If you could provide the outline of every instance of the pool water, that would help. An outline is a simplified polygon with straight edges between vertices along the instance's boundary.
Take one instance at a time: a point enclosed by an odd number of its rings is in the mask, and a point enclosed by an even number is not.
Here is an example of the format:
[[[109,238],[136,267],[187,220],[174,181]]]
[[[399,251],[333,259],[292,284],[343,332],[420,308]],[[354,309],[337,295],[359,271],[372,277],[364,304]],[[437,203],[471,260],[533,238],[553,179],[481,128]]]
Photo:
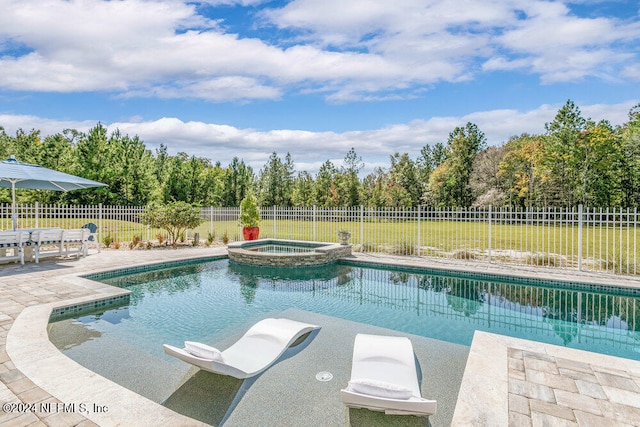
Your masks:
[[[294,253],[309,253],[314,252],[314,247],[307,247],[290,245],[280,244],[265,244],[263,245],[253,246],[249,246],[244,249],[251,251],[269,253],[283,253],[287,254]]]
[[[184,340],[214,343],[224,336],[226,330],[243,326],[291,307],[463,345],[470,346],[475,329],[484,331],[633,359],[640,360],[640,302],[637,297],[598,293],[554,287],[545,287],[448,275],[425,274],[340,264],[302,269],[280,269],[239,265],[224,259],[104,279],[103,282],[132,290],[129,305],[75,317],[70,323],[83,332],[61,348],[63,352],[88,341],[115,338],[120,342],[161,354],[163,342],[180,346]]]

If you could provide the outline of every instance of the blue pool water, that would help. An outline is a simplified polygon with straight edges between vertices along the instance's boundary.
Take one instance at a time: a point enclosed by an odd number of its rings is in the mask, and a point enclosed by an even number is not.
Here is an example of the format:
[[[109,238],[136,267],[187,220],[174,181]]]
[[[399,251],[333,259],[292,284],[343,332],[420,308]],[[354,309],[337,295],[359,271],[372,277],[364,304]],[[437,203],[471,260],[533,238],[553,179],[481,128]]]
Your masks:
[[[636,297],[597,293],[585,291],[452,276],[388,270],[341,264],[303,269],[275,269],[237,265],[223,259],[115,277],[100,279],[100,281],[132,290],[129,305],[75,317],[73,322],[86,332],[70,346],[81,345],[85,341],[116,337],[118,341],[160,353],[163,342],[180,346],[185,339],[214,343],[229,329],[242,326],[291,307],[469,346],[475,330],[479,330],[640,360],[640,300]]]

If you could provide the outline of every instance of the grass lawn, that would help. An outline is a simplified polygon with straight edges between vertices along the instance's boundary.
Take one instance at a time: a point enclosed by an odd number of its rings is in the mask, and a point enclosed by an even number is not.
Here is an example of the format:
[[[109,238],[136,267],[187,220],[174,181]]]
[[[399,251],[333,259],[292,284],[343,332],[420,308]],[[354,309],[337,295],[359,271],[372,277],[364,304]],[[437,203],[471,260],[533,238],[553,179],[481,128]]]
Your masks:
[[[576,268],[578,261],[578,226],[562,223],[549,223],[539,222],[535,225],[523,223],[494,222],[490,225],[484,220],[449,221],[445,220],[423,220],[419,223],[415,220],[310,220],[264,219],[260,225],[260,237],[339,242],[337,235],[338,230],[348,230],[352,236],[349,242],[355,245],[355,250],[397,254],[448,257],[463,259],[488,260],[490,255],[492,261]],[[582,257],[583,269],[630,274],[640,274],[636,264],[640,257],[640,228],[619,222],[608,226],[593,226],[585,223],[582,228]],[[19,219],[19,228],[53,227],[78,228],[87,223],[93,222],[99,225],[99,235],[102,243],[128,247],[133,240],[144,242],[166,240],[166,234],[163,230],[151,229],[137,221],[89,218],[50,218],[40,217],[36,223],[35,219]],[[203,244],[210,237],[216,241],[235,241],[243,239],[237,220],[208,221],[193,230],[189,230],[184,239],[191,241],[197,232]],[[3,225],[5,230],[11,228],[10,221]]]

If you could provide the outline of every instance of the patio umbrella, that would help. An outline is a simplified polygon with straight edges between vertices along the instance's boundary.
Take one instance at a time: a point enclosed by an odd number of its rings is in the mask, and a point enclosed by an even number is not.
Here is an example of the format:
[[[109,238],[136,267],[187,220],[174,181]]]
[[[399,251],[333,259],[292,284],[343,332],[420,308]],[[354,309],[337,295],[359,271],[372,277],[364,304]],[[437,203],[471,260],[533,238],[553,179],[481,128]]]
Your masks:
[[[105,184],[35,165],[21,162],[11,155],[9,159],[0,161],[0,187],[7,188],[11,188],[12,194],[12,219],[14,231],[17,227],[17,220],[15,190],[17,188],[62,191],[68,191],[93,187],[106,186]]]

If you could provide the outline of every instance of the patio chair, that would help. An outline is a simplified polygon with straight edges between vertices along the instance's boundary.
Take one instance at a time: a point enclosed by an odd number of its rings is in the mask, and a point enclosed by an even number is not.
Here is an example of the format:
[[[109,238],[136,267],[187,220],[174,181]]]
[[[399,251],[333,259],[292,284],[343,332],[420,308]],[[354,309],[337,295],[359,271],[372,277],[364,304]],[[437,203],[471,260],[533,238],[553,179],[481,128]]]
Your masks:
[[[213,347],[201,343],[186,341],[183,349],[166,344],[163,345],[165,353],[198,367],[204,370],[223,375],[228,375],[240,379],[249,378],[261,373],[273,364],[285,351],[289,346],[302,336],[321,327],[283,318],[267,318],[255,324],[235,343],[224,351],[220,351]]]
[[[29,243],[29,239],[30,235],[29,231],[17,230],[19,231],[8,231],[0,232],[0,261],[9,260],[19,260],[22,265],[24,264],[24,249]],[[8,255],[6,251],[11,251],[13,255]]]
[[[62,242],[66,256],[70,256],[72,254],[78,254],[78,256],[87,256],[88,250],[87,251],[88,242],[88,238],[90,234],[90,230],[83,228],[77,229],[63,230],[62,237]]]
[[[90,232],[88,240],[88,244],[89,244],[93,245],[100,253],[100,245],[98,241],[97,234],[97,225],[94,223],[88,223],[82,226],[83,230],[84,228],[89,229]]]
[[[363,408],[392,415],[406,415],[427,416],[436,413],[437,404],[436,400],[428,400],[421,397],[418,380],[415,358],[411,341],[405,337],[398,337],[358,334],[355,339],[352,364],[351,378],[346,389],[340,391],[343,403],[348,407],[355,408]]]
[[[62,256],[64,253],[63,234],[63,230],[58,228],[52,228],[50,229],[37,229],[32,231],[30,244],[34,247],[35,261],[37,264],[41,258]]]

